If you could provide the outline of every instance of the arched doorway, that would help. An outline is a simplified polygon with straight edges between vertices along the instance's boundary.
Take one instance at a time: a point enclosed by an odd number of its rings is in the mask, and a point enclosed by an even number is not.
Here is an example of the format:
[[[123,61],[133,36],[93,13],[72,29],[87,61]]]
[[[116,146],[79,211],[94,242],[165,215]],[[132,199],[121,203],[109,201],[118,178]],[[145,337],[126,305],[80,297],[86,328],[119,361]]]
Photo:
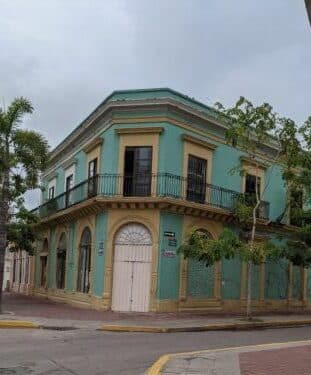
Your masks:
[[[49,246],[48,241],[49,240],[45,239],[40,253],[40,286],[43,288],[47,288],[47,268],[48,258]]]
[[[152,240],[150,232],[144,225],[136,223],[130,223],[123,226],[116,234],[114,244],[113,286],[112,293],[112,310],[117,311],[128,311],[145,312],[149,310],[151,272],[152,252]]]
[[[65,287],[66,267],[66,234],[62,233],[60,237],[57,249],[57,260],[56,275],[56,279],[57,289],[64,289]]]
[[[90,229],[87,226],[83,231],[81,237],[79,247],[78,273],[77,284],[77,292],[88,293],[90,289],[90,283],[91,261],[91,245],[92,237]]]

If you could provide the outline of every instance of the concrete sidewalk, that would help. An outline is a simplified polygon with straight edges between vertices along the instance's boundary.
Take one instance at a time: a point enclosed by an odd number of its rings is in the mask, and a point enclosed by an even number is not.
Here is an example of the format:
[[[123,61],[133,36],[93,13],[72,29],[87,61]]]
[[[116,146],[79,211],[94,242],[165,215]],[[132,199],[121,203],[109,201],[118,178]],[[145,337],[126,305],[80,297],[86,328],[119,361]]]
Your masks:
[[[166,355],[162,356],[147,372],[148,375],[171,375],[175,374],[193,375],[197,374],[214,375],[253,375],[257,374],[264,375],[306,375],[311,373],[311,341],[307,341],[270,344],[211,350],[206,350],[194,352]]]
[[[242,316],[225,314],[213,314],[204,312],[188,313],[120,313],[108,311],[98,311],[74,307],[69,305],[50,301],[50,300],[10,293],[4,293],[3,309],[11,313],[0,315],[0,327],[5,328],[14,327],[14,323],[19,328],[24,325],[26,329],[32,324],[33,329],[41,327],[56,329],[77,328],[99,329],[105,331],[126,332],[146,332],[159,333],[197,331],[226,330],[240,330],[262,328],[300,326],[307,325],[311,325],[311,313],[299,314],[276,314],[259,316],[255,321],[250,322],[245,320]]]

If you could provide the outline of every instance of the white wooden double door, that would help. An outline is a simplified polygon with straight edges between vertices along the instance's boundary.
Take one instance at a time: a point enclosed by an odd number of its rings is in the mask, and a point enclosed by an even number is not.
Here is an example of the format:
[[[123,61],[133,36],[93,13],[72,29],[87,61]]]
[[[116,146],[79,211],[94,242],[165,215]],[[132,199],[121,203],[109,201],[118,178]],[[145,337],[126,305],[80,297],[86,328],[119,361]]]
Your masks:
[[[131,224],[122,229],[123,232],[119,233],[116,238],[114,255],[113,278],[112,303],[112,310],[119,311],[147,312],[149,309],[150,293],[151,271],[152,252],[151,237],[149,233],[145,227],[139,224]],[[125,236],[123,231],[126,231]]]

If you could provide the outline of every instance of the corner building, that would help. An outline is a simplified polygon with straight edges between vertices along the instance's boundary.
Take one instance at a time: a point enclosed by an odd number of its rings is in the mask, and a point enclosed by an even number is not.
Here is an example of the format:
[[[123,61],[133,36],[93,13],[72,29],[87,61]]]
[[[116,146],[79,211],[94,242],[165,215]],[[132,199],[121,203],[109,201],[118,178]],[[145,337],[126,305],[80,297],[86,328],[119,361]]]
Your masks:
[[[259,174],[261,187],[267,178],[271,181],[265,192],[259,212],[259,229],[258,242],[264,236],[274,236],[278,233],[284,234],[292,228],[291,223],[278,221],[285,208],[286,191],[279,168],[271,168],[269,162],[276,150],[274,144],[264,145],[258,150],[259,170],[255,168],[242,152],[227,145],[225,141],[226,125],[216,111],[203,104],[170,89],[145,89],[113,92],[72,132],[52,151],[48,167],[43,176],[44,190],[42,194],[42,203],[35,211],[40,217],[38,228],[42,239],[36,245],[35,270],[33,294],[64,302],[97,309],[120,311],[178,311],[191,310],[238,311],[246,307],[247,266],[237,259],[229,261],[225,260],[209,268],[196,261],[183,259],[176,250],[189,230],[193,228],[204,231],[213,238],[217,238],[225,227],[232,227],[236,199],[242,194],[253,192],[255,175]],[[254,268],[253,287],[254,308],[262,310],[281,309],[290,307],[303,308],[307,306],[311,297],[308,286],[308,275],[306,270],[284,263],[266,263]],[[246,177],[228,172],[242,162],[247,172]]]

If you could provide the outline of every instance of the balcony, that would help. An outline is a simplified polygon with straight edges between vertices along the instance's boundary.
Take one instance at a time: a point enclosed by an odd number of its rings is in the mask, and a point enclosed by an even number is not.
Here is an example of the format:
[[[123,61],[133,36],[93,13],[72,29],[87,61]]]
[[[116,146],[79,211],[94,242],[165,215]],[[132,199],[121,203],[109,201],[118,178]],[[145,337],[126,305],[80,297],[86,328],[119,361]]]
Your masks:
[[[31,212],[38,214],[43,219],[67,209],[76,206],[80,203],[97,198],[108,201],[113,199],[116,201],[128,201],[131,197],[139,201],[148,198],[155,198],[157,202],[166,199],[176,202],[183,205],[187,202],[197,204],[199,208],[210,208],[219,209],[233,215],[237,202],[243,201],[247,204],[252,205],[249,198],[238,192],[209,184],[203,184],[187,178],[168,173],[160,173],[158,174],[142,174],[131,176],[125,176],[117,174],[101,174],[86,180],[78,184],[68,191],[48,201]],[[259,219],[267,220],[269,216],[269,203],[262,201],[257,213]]]

